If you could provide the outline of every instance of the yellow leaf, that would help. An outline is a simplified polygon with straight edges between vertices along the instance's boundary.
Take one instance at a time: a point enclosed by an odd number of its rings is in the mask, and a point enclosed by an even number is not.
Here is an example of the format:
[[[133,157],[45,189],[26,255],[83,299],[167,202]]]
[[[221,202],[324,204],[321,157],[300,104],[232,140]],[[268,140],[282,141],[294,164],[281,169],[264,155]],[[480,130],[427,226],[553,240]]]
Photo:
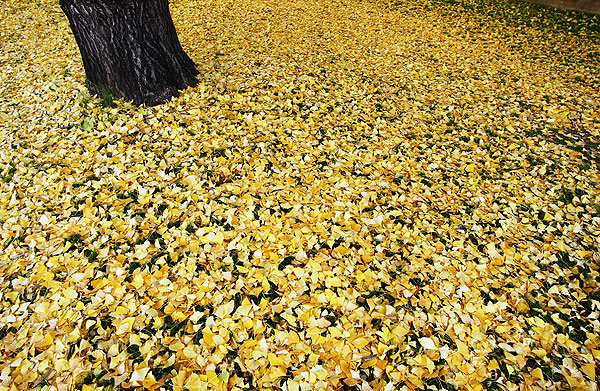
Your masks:
[[[531,377],[541,380],[545,379],[544,378],[542,370],[539,367],[532,370],[531,374],[533,376]]]
[[[276,379],[282,377],[286,375],[286,371],[284,367],[280,366],[271,366],[269,369],[269,375],[272,379]]]
[[[565,377],[567,380],[567,381],[572,388],[577,388],[583,386],[583,379],[579,378],[577,378],[567,375],[565,375]]]
[[[142,345],[141,340],[139,335],[135,334],[130,334],[129,339],[129,344],[132,345],[136,345],[140,346]]]
[[[540,358],[544,358],[546,355],[546,351],[543,349],[533,349],[532,352],[533,353],[538,357]]]
[[[126,333],[131,332],[133,324],[136,318],[132,317],[128,317],[128,318],[123,319],[117,329],[116,334],[117,335],[121,335]]]
[[[109,357],[113,357],[119,354],[119,348],[118,344],[113,344],[113,346],[112,344],[108,350],[107,354]]]
[[[214,371],[207,371],[206,374],[208,383],[209,383],[214,386],[219,386],[221,382],[222,381],[218,378],[218,374]]]
[[[459,340],[456,340],[456,344],[458,349],[458,352],[466,359],[470,357],[469,349],[465,343]]]
[[[434,350],[438,349],[437,348],[434,342],[431,338],[426,337],[422,337],[418,339],[420,344],[422,345],[424,349]]]
[[[326,277],[326,285],[329,287],[341,287],[342,285],[342,284],[339,277],[330,276],[332,277]]]
[[[201,381],[199,375],[196,373],[192,373],[188,378],[185,383],[184,387],[188,389],[189,391],[193,391],[200,390]]]
[[[288,391],[300,391],[300,383],[292,379],[288,379],[286,382],[287,388]]]
[[[587,375],[587,376],[590,380],[594,380],[596,379],[595,368],[595,364],[593,363],[585,363],[587,364],[583,364],[581,367],[582,372]]]
[[[71,299],[75,299],[78,297],[78,293],[73,289],[71,288],[69,288],[64,291],[64,297]]]
[[[204,293],[209,292],[212,290],[209,286],[209,284],[208,280],[206,280],[199,286],[198,287],[199,291]]]
[[[134,383],[138,383],[142,382],[145,378],[150,369],[151,368],[145,367],[143,368],[139,368],[133,372],[132,373],[130,380],[130,382]]]
[[[262,287],[265,292],[267,292],[271,290],[270,285],[268,280],[265,276],[262,280]]]
[[[143,386],[147,389],[153,389],[157,384],[157,382],[152,372],[149,372],[146,377],[142,382],[142,386]]]
[[[46,301],[42,302],[35,307],[34,312],[39,313],[47,313],[49,309],[50,305],[50,303]]]
[[[185,345],[178,339],[174,341],[169,345],[169,349],[173,351],[177,352],[183,349]]]
[[[54,340],[53,336],[49,333],[47,333],[39,344],[38,347],[39,348],[44,348],[49,346],[53,344]]]
[[[392,331],[392,332],[396,337],[401,338],[407,334],[409,333],[410,329],[406,328],[401,325],[397,325]]]
[[[328,327],[328,331],[331,336],[334,337],[340,337],[342,336],[342,332],[336,327]]]
[[[248,316],[253,307],[249,300],[245,297],[240,306],[236,309],[236,313],[240,315],[241,316]]]
[[[352,387],[356,386],[356,385],[361,383],[361,381],[357,379],[355,379],[351,377],[348,377],[343,380],[343,381],[347,386]]]
[[[139,290],[144,284],[144,280],[142,276],[140,274],[136,274],[133,279],[132,281],[132,285],[137,289]]]
[[[361,363],[360,368],[367,368],[375,366],[376,362],[377,364],[377,360],[376,358],[372,358],[372,359],[367,360]]]
[[[273,353],[268,353],[268,359],[271,366],[281,366],[285,365],[282,357]]]
[[[218,346],[221,345],[225,345],[227,341],[223,336],[217,334],[212,337],[213,341],[214,344]]]
[[[358,338],[356,338],[352,343],[356,348],[361,349],[367,345],[368,344],[368,340],[366,338],[362,337]]]
[[[435,369],[435,365],[433,361],[427,356],[423,356],[425,357],[425,365],[431,374],[432,373],[433,373]]]

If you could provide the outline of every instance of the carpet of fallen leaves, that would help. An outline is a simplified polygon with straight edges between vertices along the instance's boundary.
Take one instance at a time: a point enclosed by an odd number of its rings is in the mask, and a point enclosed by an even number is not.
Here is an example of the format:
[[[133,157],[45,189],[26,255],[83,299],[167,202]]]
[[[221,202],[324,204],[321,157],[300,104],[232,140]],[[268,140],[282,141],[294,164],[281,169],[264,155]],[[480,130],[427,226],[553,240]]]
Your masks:
[[[599,18],[499,1],[482,1],[234,0],[174,0],[170,6],[183,46],[200,68],[199,86],[160,106],[149,108],[88,96],[77,46],[55,0],[0,2],[0,390],[255,390],[598,390],[600,350],[600,200],[598,144],[600,140]]]

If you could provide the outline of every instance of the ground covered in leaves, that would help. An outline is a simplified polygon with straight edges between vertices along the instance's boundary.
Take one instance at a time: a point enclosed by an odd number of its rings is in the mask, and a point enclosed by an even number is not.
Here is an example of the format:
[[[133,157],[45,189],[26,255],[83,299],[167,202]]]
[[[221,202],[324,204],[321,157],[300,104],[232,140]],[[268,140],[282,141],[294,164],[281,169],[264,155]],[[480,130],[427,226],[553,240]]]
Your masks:
[[[200,389],[363,390],[597,390],[600,354],[599,291],[600,185],[598,143],[600,139],[599,17],[499,1],[217,0],[174,0],[170,6],[183,45],[200,69],[200,84],[169,103],[149,109],[87,95],[79,53],[56,1],[4,0],[0,8],[0,390],[196,390]]]

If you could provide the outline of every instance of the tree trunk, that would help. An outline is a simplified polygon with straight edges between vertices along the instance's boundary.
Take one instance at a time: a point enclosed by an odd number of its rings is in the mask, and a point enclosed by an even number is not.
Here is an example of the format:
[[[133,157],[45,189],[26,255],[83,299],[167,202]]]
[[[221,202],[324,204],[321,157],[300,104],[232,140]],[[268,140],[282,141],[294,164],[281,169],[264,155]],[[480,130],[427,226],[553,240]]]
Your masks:
[[[101,96],[108,93],[120,98],[131,100],[136,104],[156,105],[167,101],[178,94],[178,90],[197,85],[196,77],[198,73],[193,62],[183,50],[178,39],[171,17],[167,0],[59,0],[60,7],[67,16],[82,57],[90,93]]]

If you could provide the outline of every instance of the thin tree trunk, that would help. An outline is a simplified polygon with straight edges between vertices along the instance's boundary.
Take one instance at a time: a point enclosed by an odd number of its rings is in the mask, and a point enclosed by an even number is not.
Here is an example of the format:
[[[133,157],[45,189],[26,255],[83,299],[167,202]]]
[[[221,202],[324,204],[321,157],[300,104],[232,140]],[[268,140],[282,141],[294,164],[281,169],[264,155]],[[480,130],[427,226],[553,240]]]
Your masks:
[[[82,57],[90,93],[100,95],[111,93],[116,97],[131,100],[136,104],[156,105],[167,101],[178,94],[178,90],[197,85],[196,75],[198,74],[193,62],[183,50],[178,39],[169,11],[168,0],[59,0],[60,7],[67,16]]]

